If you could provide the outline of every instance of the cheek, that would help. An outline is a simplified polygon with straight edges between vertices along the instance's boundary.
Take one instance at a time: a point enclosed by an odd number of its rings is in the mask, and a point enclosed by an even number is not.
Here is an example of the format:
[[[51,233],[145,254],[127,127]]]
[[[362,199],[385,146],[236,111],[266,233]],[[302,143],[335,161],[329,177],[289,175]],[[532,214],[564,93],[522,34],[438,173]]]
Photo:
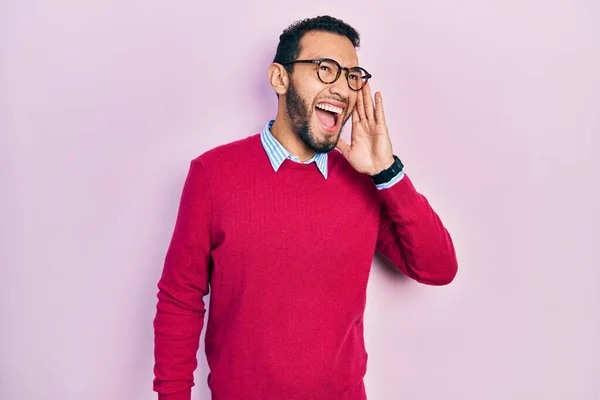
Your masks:
[[[320,82],[315,82],[310,80],[306,80],[308,81],[302,86],[302,95],[306,101],[308,107],[314,108],[316,104],[316,99],[326,97],[327,93],[326,94],[327,87]]]

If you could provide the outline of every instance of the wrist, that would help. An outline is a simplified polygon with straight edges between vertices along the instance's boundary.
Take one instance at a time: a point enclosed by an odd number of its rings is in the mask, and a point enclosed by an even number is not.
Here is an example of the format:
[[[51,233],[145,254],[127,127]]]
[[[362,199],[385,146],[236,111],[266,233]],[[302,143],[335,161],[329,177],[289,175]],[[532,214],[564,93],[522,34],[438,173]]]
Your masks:
[[[386,183],[390,181],[395,177],[402,171],[404,167],[402,163],[398,157],[394,154],[392,162],[388,163],[387,166],[382,169],[374,174],[371,174],[371,178],[375,184],[381,184]]]
[[[392,167],[395,162],[394,154],[390,156],[383,161],[375,164],[372,171],[368,173],[370,176],[374,176]]]

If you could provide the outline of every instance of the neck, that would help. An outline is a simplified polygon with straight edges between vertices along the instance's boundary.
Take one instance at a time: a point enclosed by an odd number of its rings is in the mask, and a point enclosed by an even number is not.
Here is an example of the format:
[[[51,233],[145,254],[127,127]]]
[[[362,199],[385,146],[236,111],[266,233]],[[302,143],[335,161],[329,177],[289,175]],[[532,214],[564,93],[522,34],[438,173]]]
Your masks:
[[[309,159],[315,155],[315,151],[310,148],[300,138],[296,132],[294,132],[291,126],[291,122],[288,116],[278,112],[277,116],[271,128],[271,132],[278,142],[288,151],[293,155],[299,158],[303,162]]]

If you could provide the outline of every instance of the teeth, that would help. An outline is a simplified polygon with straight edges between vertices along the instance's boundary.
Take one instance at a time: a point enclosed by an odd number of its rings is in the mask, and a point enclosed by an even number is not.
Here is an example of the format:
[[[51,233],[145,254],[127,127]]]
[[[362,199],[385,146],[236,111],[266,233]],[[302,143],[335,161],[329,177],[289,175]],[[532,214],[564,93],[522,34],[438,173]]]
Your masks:
[[[332,112],[337,114],[341,114],[343,110],[342,108],[334,106],[329,104],[320,103],[316,105],[316,107],[324,110]]]

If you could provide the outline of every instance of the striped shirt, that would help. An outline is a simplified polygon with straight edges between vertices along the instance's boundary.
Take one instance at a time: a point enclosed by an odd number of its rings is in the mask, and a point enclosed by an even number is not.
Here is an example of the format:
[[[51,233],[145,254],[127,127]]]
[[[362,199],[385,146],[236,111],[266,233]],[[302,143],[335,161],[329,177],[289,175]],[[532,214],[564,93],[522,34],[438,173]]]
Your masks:
[[[300,159],[292,154],[282,146],[272,134],[270,129],[274,122],[274,120],[270,120],[261,132],[260,136],[262,144],[268,156],[270,162],[275,172],[277,172],[282,163],[287,159],[300,163]],[[303,163],[309,164],[314,162],[325,179],[327,179],[328,167],[328,157],[327,153],[318,153]],[[377,189],[385,189],[394,185],[404,177],[404,171],[402,171],[388,182],[376,185]]]

